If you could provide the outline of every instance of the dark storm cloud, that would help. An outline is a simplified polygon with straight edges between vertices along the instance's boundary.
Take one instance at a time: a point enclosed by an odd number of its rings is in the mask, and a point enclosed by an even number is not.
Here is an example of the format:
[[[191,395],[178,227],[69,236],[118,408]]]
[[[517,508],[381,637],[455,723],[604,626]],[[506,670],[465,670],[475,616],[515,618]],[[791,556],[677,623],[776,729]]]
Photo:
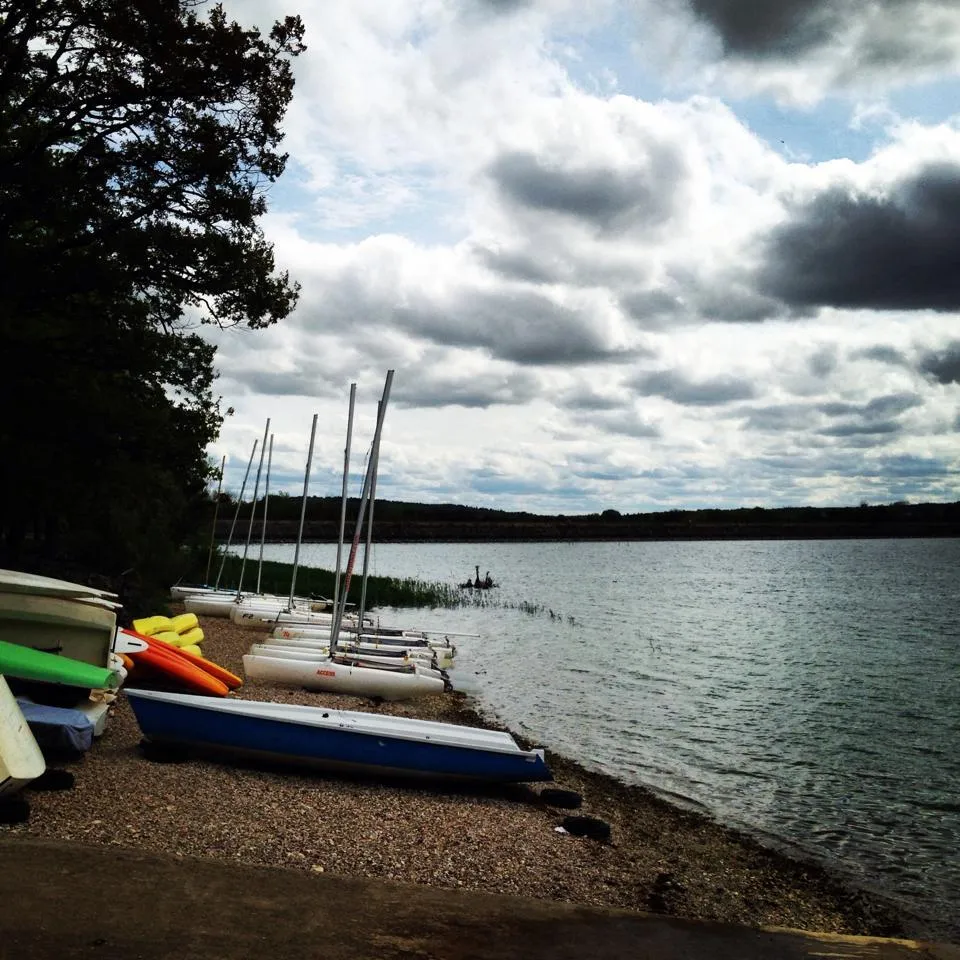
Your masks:
[[[866,359],[897,366],[908,366],[909,362],[905,354],[890,345],[877,345],[870,347],[853,351],[849,354],[851,359]]]
[[[475,250],[476,257],[490,270],[508,279],[513,279],[535,284],[547,284],[560,282],[569,279],[570,270],[564,266],[553,264],[549,266],[529,254],[517,251],[496,250],[484,247],[480,247]]]
[[[835,347],[831,346],[825,346],[818,350],[808,358],[807,365],[809,372],[820,379],[826,379],[837,368],[837,352]]]
[[[557,404],[569,410],[592,411],[602,411],[618,409],[623,406],[623,401],[611,396],[600,394],[590,389],[578,389],[569,391],[557,398]]]
[[[646,421],[632,409],[609,411],[581,411],[570,415],[571,423],[591,433],[580,433],[584,437],[590,437],[595,433],[603,433],[634,438],[659,438],[662,434],[660,428]]]
[[[620,305],[626,314],[632,318],[641,329],[652,330],[660,330],[672,326],[674,322],[684,317],[689,311],[679,296],[663,290],[647,290],[628,293],[620,298]]]
[[[675,267],[669,271],[669,278],[664,287],[644,290],[626,291],[619,299],[620,306],[639,328],[653,331],[667,329],[681,324],[705,322],[732,323],[758,323],[770,318],[784,316],[783,304],[747,288],[739,277],[711,278],[708,282],[694,270]]]
[[[815,412],[811,407],[799,404],[780,404],[758,407],[750,410],[744,425],[744,429],[776,433],[801,430],[808,428],[816,422]]]
[[[879,422],[857,422],[837,425],[826,428],[820,431],[821,435],[825,436],[842,438],[849,437],[882,435],[893,434],[902,431],[902,425],[895,421],[883,421]]]
[[[631,359],[637,353],[611,346],[603,326],[588,314],[557,304],[535,291],[513,291],[464,292],[453,313],[440,312],[435,306],[399,309],[394,312],[394,320],[409,332],[447,346],[485,348],[493,357],[527,365],[570,365]]]
[[[960,383],[960,341],[955,341],[938,351],[929,351],[921,357],[919,367],[922,372],[932,377],[941,384]]]
[[[750,399],[756,395],[756,389],[752,383],[744,379],[726,376],[697,381],[691,380],[674,370],[667,370],[642,375],[629,381],[627,385],[643,396],[659,396],[681,405],[704,406],[718,406],[740,400]]]
[[[864,404],[854,404],[839,402],[830,402],[819,404],[817,409],[831,417],[854,415],[860,416],[866,420],[877,420],[895,416],[908,410],[922,405],[923,401],[917,393],[898,393],[877,397]]]
[[[531,5],[532,0],[473,0],[481,10],[487,10],[499,14],[508,14],[527,7]]]
[[[665,223],[673,213],[678,183],[686,172],[683,157],[676,150],[650,143],[645,165],[631,170],[623,170],[611,167],[560,167],[544,162],[528,151],[504,154],[489,167],[489,174],[501,194],[510,201],[529,209],[566,215],[605,231],[623,225],[651,227]]]
[[[848,42],[845,67],[853,76],[859,69],[872,72],[949,66],[956,63],[957,55],[953,34],[960,12],[954,0],[763,0],[684,0],[695,16],[712,27],[729,57],[757,61],[768,60],[795,61],[808,57],[812,58],[841,39]]]
[[[500,405],[521,405],[533,399],[538,395],[539,381],[535,376],[525,370],[502,375],[492,372],[477,374],[463,374],[456,378],[424,370],[404,369],[404,379],[395,392],[395,402],[398,407],[411,408],[435,408],[455,406],[474,409],[484,409]]]
[[[760,273],[760,290],[791,305],[855,308],[952,311],[960,308],[960,166],[949,164],[930,165],[891,188],[885,196],[867,196],[839,187],[829,188],[804,206],[794,208],[792,221],[774,231],[767,240],[765,264]]]
[[[239,384],[246,392],[271,396],[306,396],[331,395],[330,391],[326,390],[327,378],[317,365],[306,361],[296,369],[284,372],[265,370],[257,366],[247,367],[232,367],[222,379]]]
[[[727,53],[747,57],[778,57],[806,52],[827,42],[841,19],[840,14],[831,0],[688,0],[691,9],[697,17],[707,22],[715,29]]]
[[[902,413],[922,405],[923,399],[916,393],[899,393],[880,396],[860,405],[843,402],[830,402],[818,404],[816,408],[821,414],[834,419],[844,418],[841,422],[834,423],[819,430],[821,436],[847,440],[847,445],[855,445],[863,447],[886,444],[896,434],[904,431],[905,427],[897,418]]]

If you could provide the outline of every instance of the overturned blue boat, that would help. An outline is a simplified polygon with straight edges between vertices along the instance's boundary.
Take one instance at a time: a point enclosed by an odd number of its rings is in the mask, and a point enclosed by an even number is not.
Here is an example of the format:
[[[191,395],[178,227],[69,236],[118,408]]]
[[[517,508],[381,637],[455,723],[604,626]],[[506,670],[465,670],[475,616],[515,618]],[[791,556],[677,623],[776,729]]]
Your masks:
[[[541,749],[523,750],[509,733],[436,722],[317,707],[210,697],[147,690],[125,689],[144,737],[151,743],[201,748],[209,752],[328,770],[499,783],[546,781],[553,779]]]

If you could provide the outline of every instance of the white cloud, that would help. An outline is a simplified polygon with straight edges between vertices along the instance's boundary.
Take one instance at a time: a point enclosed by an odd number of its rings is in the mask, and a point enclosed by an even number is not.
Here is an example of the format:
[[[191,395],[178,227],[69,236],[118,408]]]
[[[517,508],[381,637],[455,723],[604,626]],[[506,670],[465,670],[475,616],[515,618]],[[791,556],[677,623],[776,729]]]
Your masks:
[[[301,305],[287,321],[263,334],[218,333],[221,393],[237,409],[215,450],[230,452],[233,489],[268,414],[283,441],[276,458],[296,490],[312,411],[322,412],[316,475],[335,493],[350,381],[362,385],[356,451],[368,441],[384,369],[398,370],[383,447],[382,497],[470,502],[551,512],[711,503],[858,502],[862,476],[901,495],[905,475],[919,492],[957,488],[955,433],[960,387],[923,373],[924,357],[949,343],[955,320],[947,313],[784,304],[779,290],[758,290],[756,273],[770,253],[764,240],[832,190],[883,195],[931,164],[960,160],[960,135],[952,123],[928,124],[897,116],[871,157],[858,163],[841,156],[824,163],[788,162],[714,95],[654,100],[582,89],[568,72],[578,53],[564,38],[574,23],[596,28],[616,5],[551,2],[455,4],[441,0],[316,0],[303,6],[310,50],[299,65],[295,101],[286,127],[294,174],[265,223],[280,264],[303,283]],[[245,3],[231,12],[262,24],[284,6]],[[917,397],[901,410],[887,397]]]

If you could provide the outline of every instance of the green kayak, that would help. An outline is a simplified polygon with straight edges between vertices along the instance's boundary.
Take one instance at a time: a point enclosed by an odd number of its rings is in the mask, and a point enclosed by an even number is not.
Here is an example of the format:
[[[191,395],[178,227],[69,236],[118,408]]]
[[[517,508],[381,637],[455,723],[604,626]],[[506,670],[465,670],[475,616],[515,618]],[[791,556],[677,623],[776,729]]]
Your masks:
[[[30,647],[0,640],[0,674],[21,679],[56,683],[91,689],[114,688],[118,685],[118,675],[111,670],[59,655],[36,650]]]

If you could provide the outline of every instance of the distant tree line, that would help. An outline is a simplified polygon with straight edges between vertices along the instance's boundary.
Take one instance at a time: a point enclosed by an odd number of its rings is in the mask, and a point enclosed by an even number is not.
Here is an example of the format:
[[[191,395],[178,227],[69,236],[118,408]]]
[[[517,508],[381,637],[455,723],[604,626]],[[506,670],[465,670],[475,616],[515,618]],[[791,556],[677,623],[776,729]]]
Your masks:
[[[576,516],[534,514],[452,504],[431,504],[377,501],[374,522],[374,537],[377,542],[620,540],[795,539],[960,537],[960,503],[893,504],[850,507],[805,507],[681,510],[628,514],[609,509],[601,513]],[[309,497],[303,538],[316,542],[335,542],[339,527],[340,499],[332,497]],[[275,542],[296,540],[302,498],[281,496],[269,500],[266,539]],[[236,503],[224,494],[217,525],[218,540],[226,540]],[[243,503],[239,513],[235,542],[245,538],[249,525],[251,504]],[[352,497],[348,502],[347,539],[353,534],[358,501]],[[254,525],[258,538],[262,525],[263,498],[257,504]]]

